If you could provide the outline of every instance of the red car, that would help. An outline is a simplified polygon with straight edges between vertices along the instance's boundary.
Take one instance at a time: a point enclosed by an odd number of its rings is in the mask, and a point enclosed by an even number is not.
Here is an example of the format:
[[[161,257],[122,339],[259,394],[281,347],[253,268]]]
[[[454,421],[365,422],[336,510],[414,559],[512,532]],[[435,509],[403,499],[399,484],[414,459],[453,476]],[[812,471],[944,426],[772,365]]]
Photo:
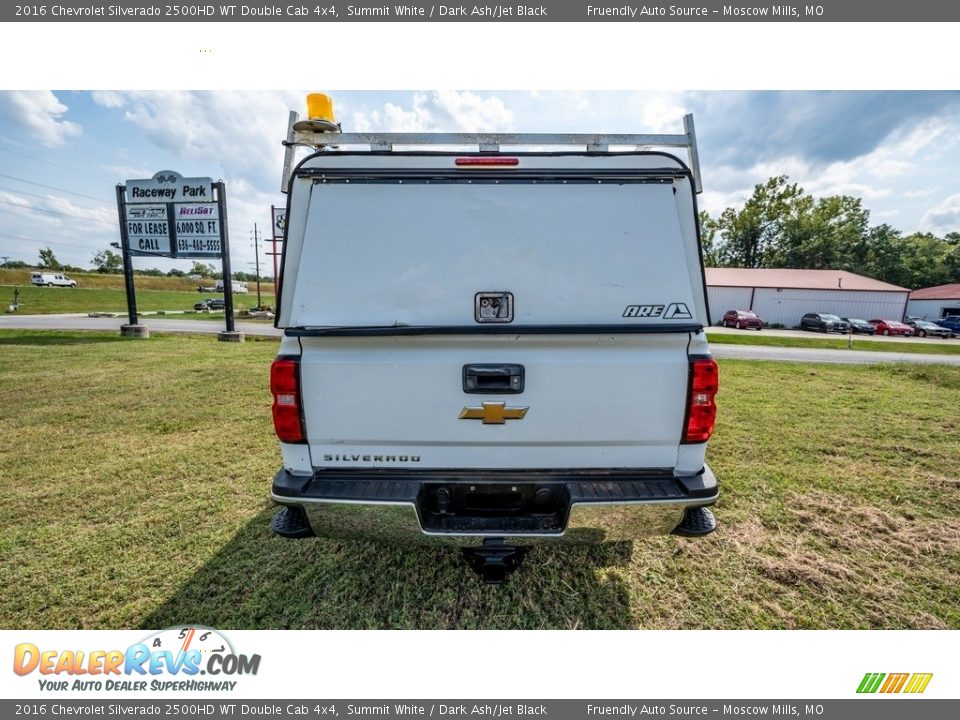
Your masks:
[[[761,330],[763,326],[763,320],[751,311],[743,310],[728,310],[723,317],[721,323],[722,327],[734,327],[738,329],[748,329],[753,328],[757,330]]]
[[[868,321],[870,324],[875,326],[877,333],[885,336],[898,335],[909,337],[914,334],[914,329],[907,325],[898,321],[886,319],[873,319]]]

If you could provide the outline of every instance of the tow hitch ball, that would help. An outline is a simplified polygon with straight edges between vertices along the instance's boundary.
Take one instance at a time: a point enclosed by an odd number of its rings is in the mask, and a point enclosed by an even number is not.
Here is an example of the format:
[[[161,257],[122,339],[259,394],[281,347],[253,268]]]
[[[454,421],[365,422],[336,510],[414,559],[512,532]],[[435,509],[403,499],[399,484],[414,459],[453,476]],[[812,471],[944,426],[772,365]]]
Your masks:
[[[463,549],[464,558],[481,577],[486,584],[500,584],[504,583],[508,575],[518,568],[528,549],[507,545],[500,539],[485,539],[482,546]]]

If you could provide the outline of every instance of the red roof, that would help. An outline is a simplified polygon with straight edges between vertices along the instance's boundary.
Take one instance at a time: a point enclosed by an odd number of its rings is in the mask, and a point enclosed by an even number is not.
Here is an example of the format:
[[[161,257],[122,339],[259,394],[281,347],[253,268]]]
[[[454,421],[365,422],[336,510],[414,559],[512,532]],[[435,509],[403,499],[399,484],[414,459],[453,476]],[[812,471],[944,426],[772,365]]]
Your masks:
[[[947,300],[960,300],[960,283],[955,283],[920,289],[912,291],[910,295],[910,300],[922,300],[926,299]]]
[[[724,287],[751,287],[832,290],[850,290],[896,292],[910,292],[907,289],[871,278],[840,270],[776,269],[706,268],[707,286]]]

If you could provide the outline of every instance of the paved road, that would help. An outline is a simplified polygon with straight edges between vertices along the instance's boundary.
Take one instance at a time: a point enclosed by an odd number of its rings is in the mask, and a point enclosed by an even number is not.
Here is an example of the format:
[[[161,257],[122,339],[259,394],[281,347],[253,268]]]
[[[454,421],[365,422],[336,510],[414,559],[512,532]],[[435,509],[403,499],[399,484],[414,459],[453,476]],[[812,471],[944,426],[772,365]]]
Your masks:
[[[893,362],[960,365],[960,355],[930,355],[909,353],[774,347],[766,346],[731,345],[716,343],[711,348],[716,358],[767,360],[848,364],[868,364]],[[0,315],[0,329],[117,330],[126,318],[91,318],[84,315],[11,315]],[[168,331],[173,332],[216,333],[224,329],[223,321],[191,320],[153,317],[145,320],[145,324],[154,332]],[[268,323],[236,322],[237,330],[252,335],[280,336],[281,332]]]
[[[79,314],[47,315],[10,315],[0,315],[0,329],[100,330],[115,330],[119,332],[120,325],[127,322],[126,316],[114,318],[106,317],[93,318]],[[186,320],[182,319],[150,317],[141,321],[152,331],[207,333],[214,334],[225,330],[224,320]],[[252,335],[280,336],[282,331],[275,329],[271,324],[262,322],[238,322],[234,323],[237,330]]]

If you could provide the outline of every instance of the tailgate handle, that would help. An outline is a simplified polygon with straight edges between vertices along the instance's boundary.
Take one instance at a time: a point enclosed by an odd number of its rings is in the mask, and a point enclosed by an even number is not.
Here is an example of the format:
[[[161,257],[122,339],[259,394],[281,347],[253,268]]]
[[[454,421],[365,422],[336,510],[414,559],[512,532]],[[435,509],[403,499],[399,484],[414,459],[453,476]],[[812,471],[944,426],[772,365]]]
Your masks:
[[[524,386],[524,366],[517,364],[473,364],[463,366],[463,389],[465,393],[488,394],[515,394],[523,392]]]

